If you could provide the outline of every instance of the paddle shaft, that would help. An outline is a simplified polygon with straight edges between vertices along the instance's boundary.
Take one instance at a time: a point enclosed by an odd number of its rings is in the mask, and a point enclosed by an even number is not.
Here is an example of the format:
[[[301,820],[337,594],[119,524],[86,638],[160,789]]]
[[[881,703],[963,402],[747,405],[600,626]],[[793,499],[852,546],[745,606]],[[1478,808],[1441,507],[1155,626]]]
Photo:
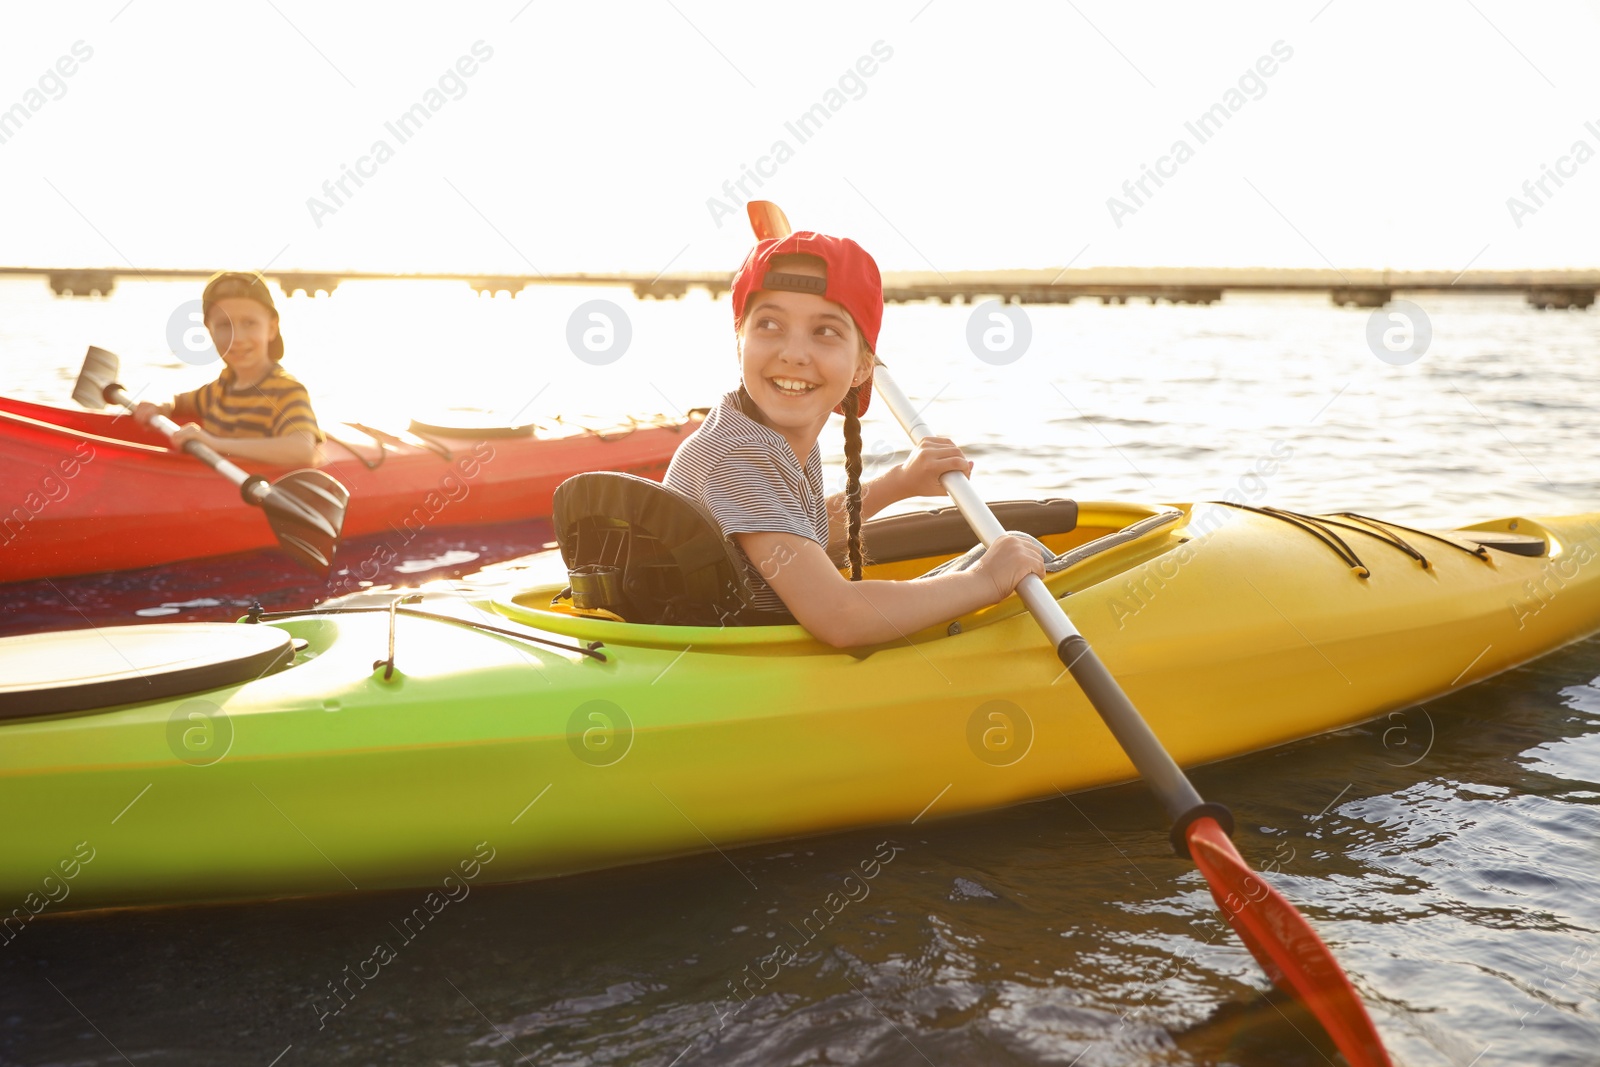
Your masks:
[[[260,477],[253,480],[251,475],[201,441],[189,440],[183,444],[182,449],[211,467],[245,492],[247,502],[259,504],[272,490]],[[105,399],[132,412],[135,405],[122,386],[113,384],[105,389]],[[149,421],[154,428],[170,439],[179,431],[178,425],[165,415],[156,414]]]
[[[1017,592],[1056,649],[1058,655],[1174,822],[1203,806],[1202,798],[1162,745],[1088,642],[1083,638],[1041,579],[1030,574],[1017,586]],[[986,546],[1006,531],[963,472],[950,471],[941,476],[941,482],[967,522]],[[872,386],[916,445],[932,432],[881,362],[876,363]]]

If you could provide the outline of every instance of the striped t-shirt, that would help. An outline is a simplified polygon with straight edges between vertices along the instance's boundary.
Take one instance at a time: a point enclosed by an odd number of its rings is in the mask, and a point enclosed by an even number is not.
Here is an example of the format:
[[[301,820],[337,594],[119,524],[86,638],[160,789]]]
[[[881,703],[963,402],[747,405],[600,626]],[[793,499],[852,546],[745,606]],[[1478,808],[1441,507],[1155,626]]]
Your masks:
[[[750,417],[741,406],[742,387],[723,396],[704,421],[678,448],[663,479],[666,485],[699,501],[712,513],[725,535],[750,532],[786,532],[814,541],[827,551],[828,525],[820,449],[814,443],[803,469],[784,436]],[[752,606],[762,611],[787,611],[783,601],[762,575],[774,575],[782,560],[752,561],[740,551],[753,595]]]
[[[326,440],[317,423],[306,388],[276,363],[267,376],[255,386],[238,389],[233,368],[225,368],[218,379],[195,390],[178,395],[173,402],[174,421],[195,420],[206,432],[226,437],[278,437],[294,431],[310,432],[318,442]]]

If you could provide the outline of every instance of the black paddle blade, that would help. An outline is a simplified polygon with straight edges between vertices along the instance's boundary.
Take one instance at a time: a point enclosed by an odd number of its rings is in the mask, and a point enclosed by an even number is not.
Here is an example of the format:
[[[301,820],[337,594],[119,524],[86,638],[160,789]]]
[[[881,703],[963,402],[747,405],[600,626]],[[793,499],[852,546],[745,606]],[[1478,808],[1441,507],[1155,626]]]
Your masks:
[[[274,482],[260,503],[281,546],[299,563],[324,576],[330,571],[349,500],[349,492],[338,480],[320,470],[306,469],[292,472]]]
[[[116,383],[120,367],[119,357],[110,351],[91,345],[87,351],[84,363],[72,393],[73,400],[88,409],[99,410],[108,403],[105,394],[106,388]]]

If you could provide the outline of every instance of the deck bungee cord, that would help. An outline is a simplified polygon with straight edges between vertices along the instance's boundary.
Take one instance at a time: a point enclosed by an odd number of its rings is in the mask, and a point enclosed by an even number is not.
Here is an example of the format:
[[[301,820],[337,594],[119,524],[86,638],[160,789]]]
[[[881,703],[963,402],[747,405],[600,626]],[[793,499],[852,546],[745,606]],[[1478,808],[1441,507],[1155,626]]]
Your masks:
[[[609,657],[598,650],[604,647],[604,642],[594,640],[576,645],[458,617],[401,606],[407,602],[420,598],[421,594],[409,594],[395,598],[387,605],[356,607],[333,607],[274,612],[251,611],[244,620],[247,624],[302,617],[385,613],[389,617],[387,656],[374,662],[373,669],[384,668],[384,681],[390,680],[395,670],[396,618],[401,615],[446,623],[579,654],[605,663]]]
[[[1377,519],[1351,512],[1336,512],[1337,516],[1356,520],[1369,525],[1358,525],[1323,516],[1313,516],[1273,507],[1260,507],[1224,500],[1210,502],[1275,519],[1311,534],[1333,551],[1360,579],[1371,577],[1371,571],[1345,540],[1329,527],[1335,527],[1365,534],[1405,554],[1418,562],[1423,569],[1431,570],[1433,565],[1425,555],[1392,530],[1399,530],[1438,541],[1487,563],[1493,563],[1488,548],[1481,544],[1469,546],[1435,533]],[[1499,546],[1506,550],[1526,555],[1507,543]],[[1529,546],[1536,539],[1528,539]]]
[[[1481,544],[1470,546],[1464,545],[1438,534],[1346,511],[1335,513],[1341,517],[1354,519],[1378,528],[1400,545],[1410,548],[1402,539],[1390,532],[1397,529],[1436,540],[1487,562],[1490,558],[1487,547]],[[1420,560],[1425,568],[1431,566],[1419,553],[1416,558]]]

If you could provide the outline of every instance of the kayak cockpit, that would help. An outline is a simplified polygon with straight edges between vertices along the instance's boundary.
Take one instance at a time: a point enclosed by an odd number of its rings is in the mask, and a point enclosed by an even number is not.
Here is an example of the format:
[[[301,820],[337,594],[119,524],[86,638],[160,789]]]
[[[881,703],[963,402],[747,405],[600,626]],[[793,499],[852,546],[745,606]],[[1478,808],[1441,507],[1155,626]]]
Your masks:
[[[556,532],[571,584],[543,586],[491,601],[495,612],[537,629],[585,639],[661,646],[815,644],[809,634],[789,617],[747,611],[740,562],[732,545],[697,505],[653,482],[636,487],[626,475],[580,475],[581,495],[564,488],[556,497]],[[1003,527],[1035,537],[1052,555],[1047,584],[1061,597],[1173,546],[1172,531],[1187,512],[1175,507],[1050,499],[1041,501],[1004,501],[990,505]],[[862,529],[868,557],[865,577],[899,581],[972,564],[982,547],[955,506],[867,521]],[[1012,598],[957,620],[963,629],[1022,610],[1019,600]]]

